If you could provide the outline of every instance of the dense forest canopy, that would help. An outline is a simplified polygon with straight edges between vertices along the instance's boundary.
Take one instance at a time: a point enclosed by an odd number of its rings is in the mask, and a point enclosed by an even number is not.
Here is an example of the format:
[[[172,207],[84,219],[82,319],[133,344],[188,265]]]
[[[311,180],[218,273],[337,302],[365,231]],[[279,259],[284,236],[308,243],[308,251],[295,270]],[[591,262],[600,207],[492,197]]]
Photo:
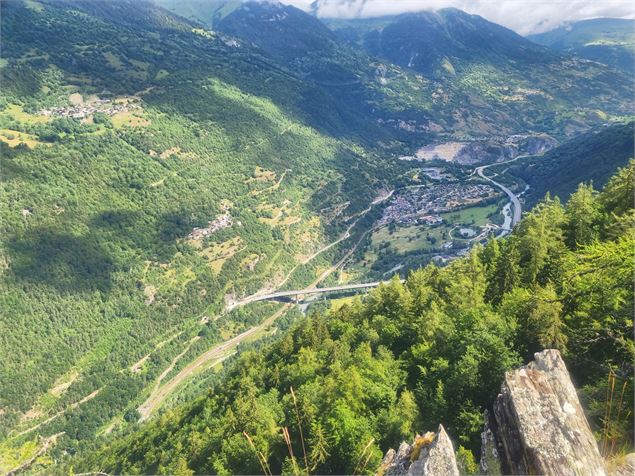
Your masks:
[[[625,395],[612,411],[625,417],[610,424],[609,445],[614,450],[629,449],[633,442],[633,421],[628,416],[633,405],[633,277],[635,160],[630,165],[620,170],[600,193],[582,183],[566,205],[547,198],[525,217],[516,231],[507,240],[493,241],[444,269],[433,266],[412,273],[404,284],[396,280],[373,291],[365,299],[329,312],[301,319],[274,343],[257,350],[244,352],[219,378],[204,398],[168,412],[138,431],[112,442],[77,466],[83,470],[105,469],[114,473],[249,474],[262,472],[257,452],[263,454],[273,473],[294,472],[294,467],[318,474],[372,472],[388,448],[443,423],[457,443],[467,468],[476,471],[474,460],[479,452],[484,410],[490,406],[498,391],[505,371],[528,360],[533,352],[547,347],[559,349],[564,355],[596,432],[606,429],[606,386],[613,374]],[[291,458],[280,428],[289,428],[295,460]],[[361,469],[358,462],[370,453],[368,463]]]
[[[622,124],[617,124],[587,133],[566,142],[541,156],[522,159],[510,165],[509,172],[514,176],[522,178],[530,187],[527,193],[527,203],[532,205],[542,199],[547,192],[566,202],[581,181],[592,181],[596,187],[602,187],[610,178],[618,167],[624,166],[633,155],[634,133],[633,121]]]

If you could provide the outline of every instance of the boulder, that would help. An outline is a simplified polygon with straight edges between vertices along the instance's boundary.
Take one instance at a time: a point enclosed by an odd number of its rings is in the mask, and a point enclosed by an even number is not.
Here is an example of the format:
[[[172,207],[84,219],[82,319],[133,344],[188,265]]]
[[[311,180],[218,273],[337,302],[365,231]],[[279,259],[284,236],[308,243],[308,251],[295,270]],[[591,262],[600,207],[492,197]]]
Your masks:
[[[500,445],[498,453],[505,473],[526,474],[605,476],[606,471],[595,440],[587,422],[565,364],[557,350],[545,350],[534,355],[535,360],[524,367],[506,373],[505,380],[494,405],[496,439]]]

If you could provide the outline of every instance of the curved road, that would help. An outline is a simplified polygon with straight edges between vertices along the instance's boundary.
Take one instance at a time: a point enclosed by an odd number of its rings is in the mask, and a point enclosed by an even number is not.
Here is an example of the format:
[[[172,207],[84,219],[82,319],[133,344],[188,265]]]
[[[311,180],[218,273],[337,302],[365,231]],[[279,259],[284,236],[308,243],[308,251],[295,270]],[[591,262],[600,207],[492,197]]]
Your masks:
[[[484,170],[490,167],[512,162],[521,158],[530,157],[527,155],[523,155],[510,160],[486,165],[475,168],[475,172],[482,178],[488,181],[503,191],[509,198],[512,205],[513,211],[511,222],[511,224],[508,230],[503,230],[508,233],[521,219],[522,208],[518,197],[508,188],[492,179],[484,174]]]

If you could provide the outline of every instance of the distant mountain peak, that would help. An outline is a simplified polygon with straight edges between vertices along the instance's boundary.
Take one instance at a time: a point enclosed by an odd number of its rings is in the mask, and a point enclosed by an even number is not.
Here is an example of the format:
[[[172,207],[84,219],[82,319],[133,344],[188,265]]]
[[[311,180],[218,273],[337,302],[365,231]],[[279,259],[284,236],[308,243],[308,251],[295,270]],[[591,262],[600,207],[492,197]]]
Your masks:
[[[365,33],[363,41],[371,55],[384,57],[401,66],[410,68],[427,75],[433,75],[441,63],[457,59],[465,63],[477,62],[482,63],[506,63],[513,61],[526,63],[541,62],[553,56],[546,49],[531,42],[503,26],[493,23],[478,15],[470,14],[456,8],[445,8],[434,11],[429,10],[399,15],[385,25]]]
[[[267,52],[286,61],[303,55],[310,51],[323,51],[331,49],[335,36],[331,30],[315,17],[291,5],[286,5],[276,1],[257,2],[251,1],[244,3],[219,21],[215,26],[222,32],[242,38],[252,42]]]

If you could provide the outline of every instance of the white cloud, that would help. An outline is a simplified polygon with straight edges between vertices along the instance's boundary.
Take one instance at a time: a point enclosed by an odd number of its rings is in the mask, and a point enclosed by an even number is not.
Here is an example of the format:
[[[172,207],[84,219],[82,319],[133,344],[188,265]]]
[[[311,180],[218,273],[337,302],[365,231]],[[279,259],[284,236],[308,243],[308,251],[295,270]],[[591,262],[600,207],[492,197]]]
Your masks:
[[[447,7],[455,7],[470,13],[478,14],[491,21],[505,26],[523,34],[535,33],[549,30],[568,22],[599,17],[635,18],[635,5],[632,0],[316,0],[282,0],[283,3],[291,4],[308,11],[315,2],[320,17],[334,17],[343,18],[370,17],[426,10],[435,10]]]

